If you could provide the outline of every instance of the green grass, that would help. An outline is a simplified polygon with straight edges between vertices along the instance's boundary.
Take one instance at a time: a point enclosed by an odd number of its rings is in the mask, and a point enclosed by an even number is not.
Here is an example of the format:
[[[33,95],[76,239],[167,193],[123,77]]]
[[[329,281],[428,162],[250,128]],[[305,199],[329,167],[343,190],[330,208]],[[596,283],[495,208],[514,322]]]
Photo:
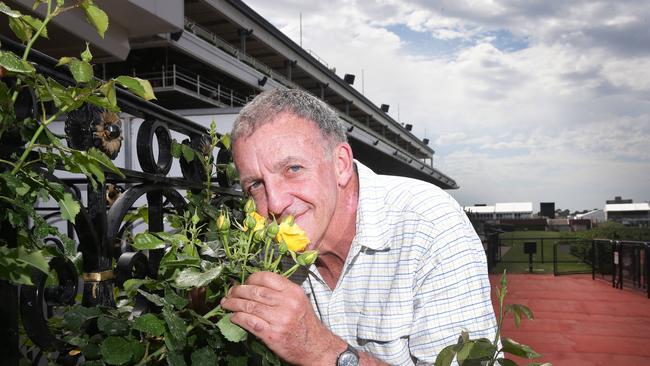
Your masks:
[[[524,243],[534,241],[537,243],[537,253],[533,255],[533,273],[553,273],[553,248],[556,243],[569,241],[576,238],[575,234],[570,232],[559,233],[557,232],[535,231],[519,231],[500,234],[501,244],[502,261],[495,266],[492,271],[494,273],[501,273],[505,267],[509,273],[518,273],[529,272],[529,255],[524,252]],[[569,253],[567,246],[560,246],[558,252],[558,272],[586,271],[590,271],[592,267],[583,263],[576,257]]]

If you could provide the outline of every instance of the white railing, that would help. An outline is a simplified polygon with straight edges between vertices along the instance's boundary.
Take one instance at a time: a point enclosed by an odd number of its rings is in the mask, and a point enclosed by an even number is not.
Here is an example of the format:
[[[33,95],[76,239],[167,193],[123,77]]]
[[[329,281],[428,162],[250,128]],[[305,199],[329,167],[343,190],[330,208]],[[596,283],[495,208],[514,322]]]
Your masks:
[[[231,89],[199,75],[176,65],[172,64],[167,67],[163,66],[160,71],[144,72],[134,72],[134,75],[149,80],[154,89],[159,88],[175,87],[178,86],[194,92],[198,95],[215,101],[223,105],[228,105],[232,107],[245,105],[253,96],[245,96]]]
[[[213,33],[187,18],[185,18],[185,29],[189,31],[193,34],[223,50],[239,60],[288,87],[293,88],[298,88],[298,85],[294,83],[283,75],[275,71],[265,64],[230,44]]]

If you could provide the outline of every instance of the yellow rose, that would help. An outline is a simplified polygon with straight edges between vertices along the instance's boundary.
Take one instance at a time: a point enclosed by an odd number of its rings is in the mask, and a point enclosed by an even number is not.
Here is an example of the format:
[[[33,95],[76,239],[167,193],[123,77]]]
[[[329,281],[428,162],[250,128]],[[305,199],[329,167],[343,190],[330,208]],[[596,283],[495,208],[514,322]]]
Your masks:
[[[305,233],[298,225],[289,223],[290,220],[286,220],[279,225],[279,230],[276,239],[279,243],[280,242],[284,241],[290,251],[299,252],[304,250],[310,242],[309,239]]]
[[[255,223],[253,230],[254,231],[258,231],[264,229],[266,221],[265,218],[260,215],[256,212],[249,213],[249,217],[251,217],[254,219]],[[244,231],[247,231],[248,229],[249,224],[246,222],[249,220],[244,220]]]
[[[220,216],[217,218],[216,225],[217,229],[219,232],[223,232],[227,231],[230,227],[230,221],[227,215],[222,212],[221,212]]]

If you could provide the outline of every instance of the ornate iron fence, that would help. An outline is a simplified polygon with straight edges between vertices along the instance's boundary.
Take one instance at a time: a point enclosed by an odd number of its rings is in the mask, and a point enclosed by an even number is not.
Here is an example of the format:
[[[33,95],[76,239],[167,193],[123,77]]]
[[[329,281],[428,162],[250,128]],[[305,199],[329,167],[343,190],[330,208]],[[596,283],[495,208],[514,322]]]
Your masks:
[[[202,189],[205,174],[201,163],[195,160],[190,163],[179,161],[182,178],[168,175],[174,159],[171,152],[172,132],[183,137],[183,141],[199,152],[206,139],[208,129],[156,104],[144,101],[123,90],[117,90],[119,106],[122,112],[142,121],[137,127],[137,157],[141,171],[119,167],[124,177],[106,172],[106,182],[94,188],[84,179],[47,175],[48,179],[63,184],[82,206],[74,224],[67,225],[68,235],[77,241],[77,250],[83,257],[83,272],[79,274],[73,262],[57,256],[48,263],[58,279],[54,285],[43,272],[35,272],[32,278],[33,286],[15,286],[0,280],[0,364],[17,365],[20,357],[19,342],[19,319],[26,334],[33,343],[42,349],[55,349],[61,343],[48,328],[48,320],[56,306],[72,304],[78,302],[85,306],[115,306],[114,287],[121,287],[128,278],[155,277],[163,253],[162,249],[149,251],[149,256],[131,250],[125,238],[133,227],[133,222],[124,219],[134,208],[135,203],[145,200],[148,213],[147,228],[153,232],[164,230],[164,214],[168,212],[182,213],[187,204],[179,191]],[[120,153],[122,139],[121,116],[89,105],[67,115],[65,122],[68,145],[81,150],[97,147],[113,159]],[[72,80],[54,67],[56,60],[33,50],[31,57],[39,72],[56,79],[63,84],[71,84]],[[231,187],[225,173],[213,179],[216,200],[223,202],[240,195],[239,191]],[[34,95],[28,93],[17,102],[28,114],[37,111]],[[0,225],[0,237],[10,245],[16,244],[16,234],[9,225]],[[217,164],[230,161],[229,152],[222,147],[216,155]],[[20,51],[21,45],[2,37],[2,47]],[[45,219],[56,219],[59,213],[55,209],[42,208]],[[142,312],[148,306],[146,301],[140,301],[133,311]],[[59,238],[47,238],[48,245],[63,245]],[[35,167],[40,174],[48,175],[47,170]]]

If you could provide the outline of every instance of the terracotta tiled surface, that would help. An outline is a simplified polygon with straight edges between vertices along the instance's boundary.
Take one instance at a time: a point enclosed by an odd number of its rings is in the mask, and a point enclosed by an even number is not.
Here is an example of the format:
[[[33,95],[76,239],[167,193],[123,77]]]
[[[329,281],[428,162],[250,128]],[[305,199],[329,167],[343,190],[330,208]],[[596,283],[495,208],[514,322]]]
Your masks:
[[[503,334],[531,347],[543,356],[533,362],[550,362],[556,366],[604,365],[613,366],[623,365],[627,366],[650,365],[650,301],[645,292],[612,288],[611,283],[604,280],[592,280],[590,275],[568,275],[564,276],[513,274],[508,274],[508,293],[505,303],[520,303],[530,307],[536,317],[534,321],[522,320],[521,328],[516,328],[511,316],[505,319]],[[490,275],[493,288],[499,281],[500,275]],[[523,365],[534,361],[516,358],[518,364]],[[493,303],[496,298],[493,291]]]

